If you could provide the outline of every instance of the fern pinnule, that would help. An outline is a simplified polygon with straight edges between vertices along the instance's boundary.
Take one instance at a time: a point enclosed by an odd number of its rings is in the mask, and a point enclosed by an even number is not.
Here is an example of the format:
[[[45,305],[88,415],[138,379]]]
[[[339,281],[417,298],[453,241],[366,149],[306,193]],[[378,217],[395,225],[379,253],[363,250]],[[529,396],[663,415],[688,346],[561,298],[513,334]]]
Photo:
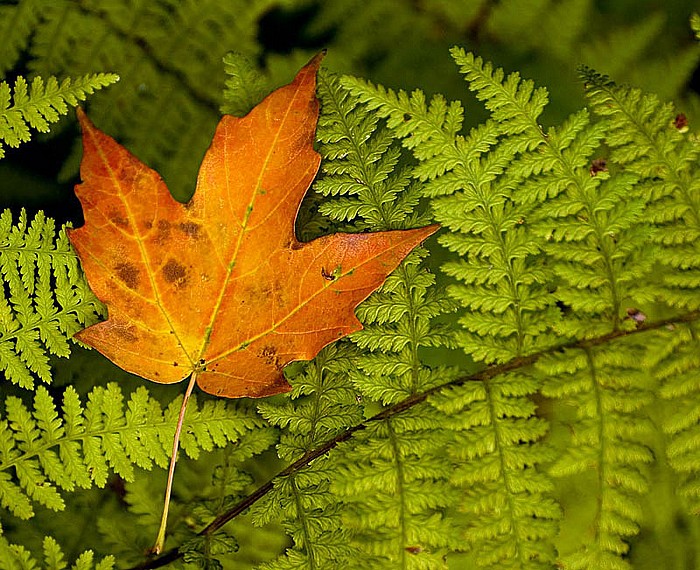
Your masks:
[[[128,480],[134,478],[134,465],[149,470],[155,465],[163,468],[167,466],[179,405],[177,398],[165,411],[142,387],[133,392],[124,409],[123,394],[115,383],[95,388],[88,395],[85,408],[72,386],[65,389],[61,416],[44,386],[37,387],[34,399],[34,409],[31,413],[17,397],[7,397],[5,404],[5,418],[0,420],[0,504],[20,518],[31,518],[34,513],[32,503],[37,503],[55,510],[63,509],[63,500],[58,489],[70,491],[78,487],[104,486],[111,471]],[[250,412],[221,401],[207,401],[200,407],[190,404],[183,431],[182,448],[190,457],[197,457],[201,451],[223,446],[238,439],[239,435],[255,427],[261,427],[261,421]]]
[[[102,306],[92,293],[80,269],[77,259],[63,230],[56,236],[53,221],[39,212],[30,223],[24,211],[20,214],[18,223],[14,226],[11,211],[5,210],[0,217],[0,271],[5,292],[0,298],[0,368],[6,378],[24,388],[32,389],[35,377],[46,383],[52,381],[47,355],[67,356],[70,352],[68,340],[74,333],[96,322],[103,311]]]
[[[88,95],[119,80],[118,75],[106,73],[96,73],[72,79],[68,78],[59,83],[55,77],[51,76],[45,81],[40,77],[34,77],[29,88],[26,80],[22,76],[16,79],[12,93],[8,84],[4,82],[0,82],[0,160],[4,155],[3,142],[11,147],[16,147],[31,139],[30,127],[44,133],[49,132],[49,124],[57,122],[61,116],[67,114],[69,106],[73,107],[86,99]]]

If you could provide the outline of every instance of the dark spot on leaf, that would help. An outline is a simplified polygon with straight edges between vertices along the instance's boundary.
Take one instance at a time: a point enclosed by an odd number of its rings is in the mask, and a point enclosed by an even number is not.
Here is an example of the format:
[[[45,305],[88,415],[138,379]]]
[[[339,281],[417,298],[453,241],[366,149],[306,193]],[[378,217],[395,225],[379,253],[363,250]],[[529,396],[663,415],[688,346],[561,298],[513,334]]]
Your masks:
[[[277,355],[277,350],[275,346],[267,345],[260,351],[259,356],[264,359],[265,363],[269,365],[273,365],[275,368],[279,369],[283,368]]]
[[[205,363],[205,359],[200,359],[199,362],[202,365],[206,364]]]
[[[140,281],[139,274],[139,269],[133,263],[127,262],[123,263],[117,264],[114,269],[117,276],[125,285],[131,289],[136,289]]]
[[[156,240],[159,244],[163,244],[169,239],[170,235],[170,228],[171,224],[166,220],[159,220],[157,225],[158,231],[156,236]]]
[[[192,222],[184,222],[179,224],[178,228],[186,235],[191,238],[197,240],[199,236],[200,225],[196,223]]]
[[[689,123],[687,118],[685,114],[681,113],[676,116],[674,120],[674,124],[675,128],[679,130],[682,134],[689,130]]]
[[[173,364],[174,367],[178,367],[179,366],[178,362],[174,361]]]
[[[173,284],[177,287],[183,287],[187,281],[187,271],[184,265],[181,264],[173,259],[171,259],[163,266],[162,270],[165,280],[169,283]]]
[[[336,277],[332,272],[328,272],[325,268],[326,267],[322,267],[321,270],[321,274],[324,279],[328,281],[334,281]]]
[[[117,226],[122,228],[129,227],[129,223],[128,219],[120,215],[116,210],[111,210],[108,215],[111,222]]]
[[[131,343],[135,343],[139,340],[137,335],[134,333],[135,327],[115,326],[113,329],[114,333],[126,342]]]
[[[153,223],[150,221],[145,221],[144,223],[144,227],[148,230],[152,228],[153,227]]]

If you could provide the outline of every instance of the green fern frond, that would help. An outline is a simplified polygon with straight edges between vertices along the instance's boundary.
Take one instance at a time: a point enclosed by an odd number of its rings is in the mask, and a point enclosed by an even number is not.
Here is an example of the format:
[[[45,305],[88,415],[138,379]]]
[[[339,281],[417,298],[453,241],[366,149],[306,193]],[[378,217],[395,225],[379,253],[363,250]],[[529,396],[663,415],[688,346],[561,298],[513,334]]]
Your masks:
[[[691,28],[695,34],[696,39],[700,40],[700,14],[696,13],[692,13],[690,20],[690,24]]]
[[[681,476],[677,491],[685,500],[687,511],[697,516],[700,511],[700,406],[697,399],[700,394],[700,343],[696,325],[685,325],[676,330],[660,332],[650,346],[654,349],[648,351],[645,362],[655,373],[656,378],[660,381],[659,395],[665,403],[657,415],[663,431],[667,434],[666,453],[671,468]]]
[[[0,527],[0,570],[63,570],[68,568],[68,564],[65,559],[64,551],[54,538],[50,536],[46,536],[43,541],[43,562],[37,561],[27,549],[20,545],[10,543],[3,535]],[[112,556],[107,556],[96,562],[93,551],[87,550],[78,556],[74,563],[70,566],[70,570],[111,570],[116,562]]]
[[[653,439],[654,427],[648,415],[648,407],[652,404],[654,382],[644,362],[645,345],[633,339],[620,339],[610,346],[563,352],[540,361],[536,367],[544,376],[542,395],[560,400],[575,409],[577,419],[571,426],[571,441],[549,471],[557,478],[593,472],[596,485],[595,496],[599,497],[591,527],[595,535],[574,553],[562,553],[567,568],[595,569],[604,567],[629,568],[628,563],[622,559],[630,549],[626,541],[637,534],[643,518],[640,498],[650,490],[645,466],[655,459],[648,443]]]
[[[267,81],[251,60],[243,54],[231,52],[224,57],[224,70],[228,77],[225,84],[225,88],[223,97],[224,101],[220,108],[222,113],[241,117],[248,113],[264,96],[267,85]]]
[[[122,392],[115,383],[91,390],[84,408],[77,393],[70,386],[64,391],[60,415],[52,398],[42,385],[37,388],[34,399],[34,408],[31,412],[18,398],[10,396],[5,400],[5,417],[0,422],[0,504],[20,518],[30,518],[34,515],[33,502],[55,510],[63,510],[64,504],[59,489],[71,491],[76,488],[103,487],[111,470],[129,482],[134,476],[134,466],[150,470],[154,465],[165,468],[167,464],[180,405],[179,399],[174,400],[164,411],[143,387],[132,393],[125,407]],[[189,405],[181,440],[181,450],[194,459],[201,453],[237,440],[241,434],[262,424],[252,413],[223,402],[207,400],[198,408],[196,401]]]
[[[68,340],[76,332],[96,322],[103,311],[102,306],[90,290],[79,266],[78,260],[69,243],[64,228],[56,236],[53,220],[46,218],[40,211],[30,223],[24,211],[20,214],[18,223],[14,226],[11,211],[5,210],[0,217],[0,271],[3,283],[3,293],[0,299],[0,368],[6,378],[24,388],[32,389],[35,377],[46,383],[51,381],[48,354],[66,357],[70,352]]]
[[[7,72],[15,65],[21,53],[26,47],[41,17],[41,6],[39,0],[28,0],[14,4],[0,6],[0,37],[4,38],[0,46],[0,77],[5,77]]]
[[[297,473],[277,480],[273,490],[253,507],[253,523],[259,527],[274,521],[281,522],[295,546],[273,561],[262,565],[261,570],[278,570],[296,568],[346,568],[348,563],[357,556],[357,551],[348,544],[349,537],[342,520],[340,506],[330,493],[330,479],[334,470],[328,467],[329,457],[318,459]],[[347,345],[340,344],[323,349],[316,358],[290,380],[293,386],[291,401],[278,403],[266,401],[259,404],[260,413],[271,423],[283,429],[278,448],[278,455],[287,462],[297,460],[306,452],[361,420],[362,409],[347,374],[352,365],[351,354]]]
[[[676,113],[672,105],[663,103],[655,96],[639,90],[616,85],[608,78],[583,67],[581,72],[593,111],[606,119],[609,125],[605,143],[611,148],[610,160],[639,178],[638,194],[647,204],[644,214],[646,221],[655,227],[654,234],[648,237],[660,248],[658,260],[662,267],[663,302],[677,308],[694,309],[700,307],[700,296],[697,290],[700,283],[700,171],[697,167],[700,148],[697,138],[689,132],[684,115]]]
[[[450,414],[456,435],[447,448],[456,466],[451,481],[465,492],[458,505],[466,515],[466,539],[474,551],[474,561],[478,567],[498,569],[549,569],[556,558],[553,542],[558,530],[558,520],[561,516],[560,507],[553,498],[553,483],[541,470],[541,465],[554,459],[554,450],[541,442],[548,430],[547,422],[535,416],[535,406],[529,398],[539,387],[535,376],[522,373],[511,373],[494,378],[486,382],[472,382],[430,399],[439,412]]]
[[[344,444],[339,474],[332,481],[333,494],[344,503],[344,522],[351,532],[351,544],[364,554],[366,568],[444,568],[443,556],[451,546],[457,548],[455,531],[440,512],[455,501],[457,493],[448,483],[450,469],[444,462],[443,450],[449,433],[439,428],[444,419],[428,406],[373,425],[352,442]],[[410,180],[410,170],[396,167],[403,158],[387,127],[380,124],[377,114],[367,112],[373,103],[364,104],[348,92],[334,76],[321,81],[319,92],[323,110],[317,136],[326,143],[320,148],[327,164],[316,189],[328,196],[320,210],[335,220],[349,221],[356,227],[384,230],[401,229],[429,222],[426,214],[419,213],[420,186]],[[350,337],[358,350],[347,373],[367,406],[379,401],[386,406],[447,381],[454,372],[441,367],[431,368],[422,363],[419,353],[423,348],[453,346],[450,333],[432,320],[456,308],[435,286],[435,278],[421,265],[427,253],[421,249],[414,251],[356,312],[364,328]],[[427,111],[434,122],[455,124],[462,111],[456,106],[447,109],[438,101]],[[423,109],[421,100],[414,98],[410,104]],[[402,121],[411,123],[411,118],[402,117]],[[389,124],[394,119],[386,114]]]
[[[30,39],[27,49],[29,70],[40,75],[81,75],[99,66],[115,71],[122,79],[120,88],[107,90],[90,110],[93,121],[124,143],[143,160],[162,174],[174,195],[181,199],[189,196],[203,152],[208,145],[219,114],[225,77],[221,72],[223,56],[234,50],[254,60],[263,52],[257,38],[262,16],[280,3],[274,0],[181,3],[176,0],[133,3],[127,11],[122,4],[107,0],[98,0],[87,4],[64,2],[41,2],[41,20]],[[64,165],[63,176],[67,178],[74,175],[77,169],[80,146],[76,144],[71,159]]]
[[[8,83],[0,82],[0,160],[4,155],[3,142],[11,147],[17,147],[31,138],[30,127],[44,133],[49,132],[49,124],[57,122],[61,115],[67,114],[69,108],[77,105],[79,101],[84,101],[88,95],[119,80],[118,75],[99,73],[87,75],[73,79],[64,79],[60,84],[55,77],[49,77],[46,82],[40,77],[34,77],[29,88],[26,80],[22,77],[16,78],[13,94]]]

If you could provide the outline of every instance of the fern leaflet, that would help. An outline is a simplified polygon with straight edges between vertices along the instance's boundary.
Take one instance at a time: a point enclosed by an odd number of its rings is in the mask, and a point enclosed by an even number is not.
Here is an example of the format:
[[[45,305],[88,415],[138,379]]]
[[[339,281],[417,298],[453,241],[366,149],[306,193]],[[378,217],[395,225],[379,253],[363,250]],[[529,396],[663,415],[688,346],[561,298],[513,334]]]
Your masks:
[[[51,381],[48,353],[66,357],[70,352],[68,339],[76,332],[96,322],[103,311],[102,306],[90,290],[63,228],[56,238],[53,221],[40,213],[29,223],[25,212],[21,213],[17,224],[13,225],[11,211],[5,210],[0,217],[0,270],[3,282],[3,294],[0,298],[0,367],[6,378],[24,388],[32,389],[35,377],[46,383]]]
[[[67,114],[69,106],[73,107],[86,99],[88,95],[119,80],[118,75],[100,73],[87,75],[73,79],[64,79],[60,84],[53,75],[45,81],[40,77],[34,77],[29,88],[24,77],[17,77],[12,94],[8,84],[4,82],[0,83],[0,160],[4,155],[3,142],[11,147],[16,147],[31,139],[30,127],[44,133],[49,132],[49,124],[57,122],[61,115]]]
[[[97,387],[89,393],[85,407],[72,386],[66,389],[63,396],[61,417],[47,389],[39,385],[34,398],[34,408],[31,412],[17,397],[7,397],[5,404],[5,418],[0,420],[0,504],[20,518],[30,518],[34,515],[33,502],[61,511],[65,506],[59,489],[70,491],[76,488],[105,487],[110,470],[128,481],[134,479],[134,466],[150,470],[154,464],[165,469],[167,465],[180,404],[176,398],[164,411],[143,386],[132,393],[125,407],[122,392],[116,384],[111,383],[104,387]],[[189,456],[196,459],[203,449],[208,451],[235,441],[248,430],[261,426],[261,422],[252,413],[221,401],[206,401],[198,408],[195,401],[189,405],[180,447]]]

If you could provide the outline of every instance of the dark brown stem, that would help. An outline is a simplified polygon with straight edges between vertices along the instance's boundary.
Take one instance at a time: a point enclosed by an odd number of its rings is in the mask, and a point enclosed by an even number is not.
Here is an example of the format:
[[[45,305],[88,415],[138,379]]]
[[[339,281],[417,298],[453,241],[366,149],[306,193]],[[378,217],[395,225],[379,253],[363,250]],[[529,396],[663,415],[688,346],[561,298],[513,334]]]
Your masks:
[[[281,471],[274,477],[259,487],[226,512],[218,516],[197,534],[201,536],[211,535],[232,519],[241,514],[273,489],[274,480],[293,474],[314,460],[326,454],[340,443],[349,439],[356,433],[365,429],[374,422],[381,421],[401,413],[423,402],[429,397],[447,388],[459,386],[472,381],[484,381],[503,374],[532,365],[545,356],[564,350],[599,346],[610,342],[618,338],[700,320],[700,311],[694,311],[687,314],[647,324],[642,324],[631,330],[617,330],[595,338],[574,341],[546,349],[530,355],[514,358],[504,363],[488,367],[467,376],[462,376],[444,384],[411,396],[387,408],[361,423],[350,427],[333,438],[326,441],[318,447],[306,452],[302,457]],[[182,554],[175,548],[154,559],[149,560],[130,570],[148,570],[158,568],[180,558]]]

